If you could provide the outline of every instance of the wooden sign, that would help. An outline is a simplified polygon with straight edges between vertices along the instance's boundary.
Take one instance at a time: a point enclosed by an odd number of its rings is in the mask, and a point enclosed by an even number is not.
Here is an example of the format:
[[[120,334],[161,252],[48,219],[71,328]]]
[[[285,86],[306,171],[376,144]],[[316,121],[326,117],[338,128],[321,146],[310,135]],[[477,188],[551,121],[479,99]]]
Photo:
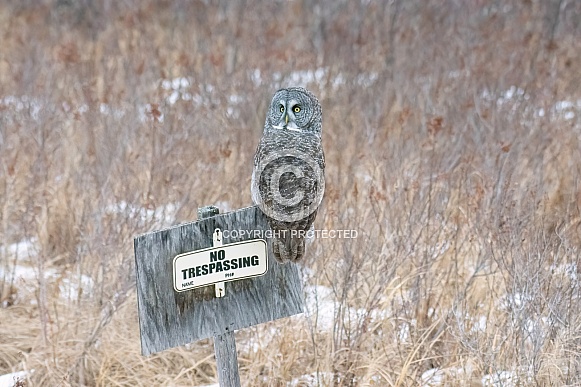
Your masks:
[[[266,254],[271,255],[272,249],[268,234],[270,229],[265,216],[257,205],[232,212],[218,215],[139,236],[134,239],[137,279],[137,293],[142,354],[147,355],[209,337],[220,337],[235,330],[304,312],[301,283],[297,267],[293,264],[277,264],[274,259],[262,260],[253,243],[265,243],[255,239],[264,239],[266,243]],[[264,275],[226,282],[224,296],[217,298],[213,285],[201,287],[204,283],[195,281],[203,276],[201,268],[198,276],[198,258],[192,257],[195,252],[206,256],[202,259],[230,260],[229,268],[235,266],[232,261],[242,258],[242,267],[247,263],[243,258],[250,254],[249,264],[260,262],[255,268],[264,262],[268,267]],[[232,273],[245,274],[237,268],[225,271],[222,264],[223,281],[233,280],[224,274]],[[222,233],[219,246],[215,247],[215,232],[218,228]],[[245,241],[252,248],[245,252],[235,250],[243,246]],[[193,283],[183,282],[183,272]],[[257,275],[262,268],[250,274]],[[216,251],[215,257],[211,255],[211,251]],[[180,278],[176,287],[176,276]],[[212,269],[215,274],[217,265]]]

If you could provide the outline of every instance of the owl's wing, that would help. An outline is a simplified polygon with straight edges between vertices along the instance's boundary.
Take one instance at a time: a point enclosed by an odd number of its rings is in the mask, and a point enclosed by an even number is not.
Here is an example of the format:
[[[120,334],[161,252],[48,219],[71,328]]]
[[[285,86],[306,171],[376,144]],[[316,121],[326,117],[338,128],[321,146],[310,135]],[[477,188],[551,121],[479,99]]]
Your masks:
[[[265,138],[263,137],[260,141],[257,148],[254,158],[254,165],[252,174],[251,187],[251,195],[254,205],[262,205],[262,200],[259,189],[260,180],[260,176],[257,176],[258,172],[258,167],[260,162],[264,157],[266,153],[267,146],[265,146]]]

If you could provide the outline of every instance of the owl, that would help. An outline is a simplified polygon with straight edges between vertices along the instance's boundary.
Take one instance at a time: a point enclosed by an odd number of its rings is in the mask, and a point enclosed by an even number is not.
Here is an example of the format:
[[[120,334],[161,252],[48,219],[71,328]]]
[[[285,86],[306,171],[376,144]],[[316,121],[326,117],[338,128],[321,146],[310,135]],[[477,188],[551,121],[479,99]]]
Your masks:
[[[310,91],[299,87],[292,87],[279,90],[274,94],[267,113],[263,134],[255,153],[251,190],[253,201],[266,215],[272,231],[273,255],[279,263],[296,262],[303,258],[305,251],[305,240],[314,221],[324,193],[325,183],[324,175],[325,163],[321,137],[322,123],[322,111],[319,101]]]

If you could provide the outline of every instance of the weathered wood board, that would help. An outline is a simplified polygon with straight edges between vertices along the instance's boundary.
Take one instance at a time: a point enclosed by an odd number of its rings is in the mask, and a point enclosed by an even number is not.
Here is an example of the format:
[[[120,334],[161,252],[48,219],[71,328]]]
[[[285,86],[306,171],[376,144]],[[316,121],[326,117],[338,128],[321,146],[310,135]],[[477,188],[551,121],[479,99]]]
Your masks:
[[[142,354],[147,355],[188,343],[303,312],[303,301],[301,283],[297,267],[293,264],[279,265],[272,257],[271,241],[264,237],[270,229],[265,216],[257,206],[254,206],[154,232],[141,235],[134,239],[137,279],[137,291],[141,337]],[[212,234],[217,227],[223,230],[253,230],[252,234],[236,232],[238,238],[229,238],[233,233],[224,233],[223,244],[261,238],[267,239],[268,269],[266,275],[226,283],[226,295],[221,298],[215,298],[214,285],[178,293],[173,288],[173,260],[176,255],[212,246]]]

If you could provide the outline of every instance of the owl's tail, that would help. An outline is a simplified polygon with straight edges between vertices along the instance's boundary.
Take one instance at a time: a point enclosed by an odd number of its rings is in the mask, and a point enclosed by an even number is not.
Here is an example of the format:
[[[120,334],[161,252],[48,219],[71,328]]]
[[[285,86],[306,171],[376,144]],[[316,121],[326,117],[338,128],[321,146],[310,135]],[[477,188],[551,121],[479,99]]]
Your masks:
[[[290,236],[290,232],[287,232],[278,237],[273,238],[273,251],[275,259],[280,263],[297,262],[303,258],[305,251],[305,241],[304,237]]]

